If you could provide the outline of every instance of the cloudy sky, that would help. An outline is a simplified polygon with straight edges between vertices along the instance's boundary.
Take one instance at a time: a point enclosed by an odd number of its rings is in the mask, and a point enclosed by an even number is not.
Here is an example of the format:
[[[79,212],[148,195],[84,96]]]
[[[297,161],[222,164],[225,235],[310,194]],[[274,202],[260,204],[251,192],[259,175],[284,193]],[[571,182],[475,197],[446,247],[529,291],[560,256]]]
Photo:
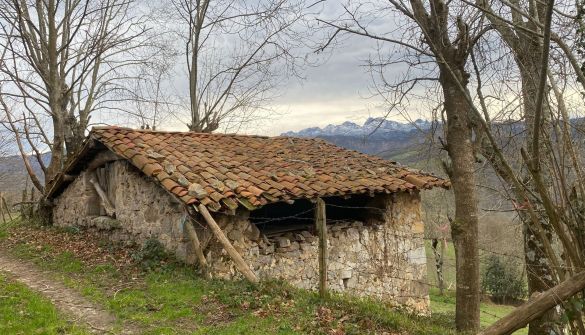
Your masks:
[[[379,98],[373,97],[370,91],[372,82],[369,74],[363,64],[373,50],[373,45],[368,41],[358,38],[350,38],[335,49],[324,63],[307,69],[303,80],[291,79],[284,88],[281,96],[274,101],[275,109],[280,112],[277,118],[271,121],[269,126],[261,127],[263,131],[274,134],[290,130],[298,130],[314,126],[322,126],[350,121],[361,123],[369,116],[378,116],[383,115]]]
[[[275,111],[275,115],[241,130],[242,132],[269,135],[277,135],[290,130],[297,131],[305,128],[317,126],[321,127],[331,124],[338,124],[348,120],[360,124],[370,117],[377,117],[386,115],[380,98],[371,95],[372,79],[364,62],[375,52],[376,43],[368,38],[344,35],[338,40],[338,44],[328,50],[317,63],[318,65],[305,68],[302,79],[294,77],[287,79],[283,78],[283,84],[277,92],[278,96],[269,106]],[[328,19],[337,17],[342,13],[341,1],[328,1],[323,3],[323,7],[320,16]],[[178,72],[173,85],[187,97],[188,91],[186,79],[188,75],[183,70]],[[174,120],[169,127],[180,129],[184,128],[184,120]],[[386,28],[393,26],[393,22],[384,18],[382,23]],[[394,120],[405,121],[399,117],[390,116]],[[309,52],[312,58],[319,57],[313,55]]]

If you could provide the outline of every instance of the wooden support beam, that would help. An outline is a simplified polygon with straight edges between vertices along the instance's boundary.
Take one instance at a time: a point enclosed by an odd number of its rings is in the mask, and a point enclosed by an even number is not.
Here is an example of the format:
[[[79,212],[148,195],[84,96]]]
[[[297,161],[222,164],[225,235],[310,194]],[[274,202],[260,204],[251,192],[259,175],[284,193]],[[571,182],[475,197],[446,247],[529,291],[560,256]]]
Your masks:
[[[585,270],[566,280],[560,284],[546,291],[539,294],[524,304],[518,307],[508,314],[490,326],[478,334],[480,335],[498,335],[509,334],[525,326],[532,321],[536,319],[549,310],[553,308],[569,298],[585,289]]]
[[[328,257],[327,231],[326,224],[326,209],[325,202],[321,198],[317,198],[315,206],[315,223],[319,238],[318,251],[319,249],[319,293],[321,298],[325,298],[327,295],[327,279]]]
[[[108,198],[106,193],[105,192],[94,178],[94,176],[90,176],[89,182],[93,185],[101,200],[107,215],[111,217],[115,217],[115,208],[112,204]]]
[[[247,280],[253,283],[258,283],[258,279],[255,274],[250,268],[239,253],[233,246],[211,215],[208,210],[203,204],[199,204],[197,208],[204,218],[211,229],[213,233],[222,245],[235,264],[238,269],[244,276]]]
[[[198,260],[198,262],[204,276],[209,279],[211,278],[207,262],[204,256],[201,246],[200,242],[195,229],[189,219],[185,224],[185,228],[189,236],[194,250]]]

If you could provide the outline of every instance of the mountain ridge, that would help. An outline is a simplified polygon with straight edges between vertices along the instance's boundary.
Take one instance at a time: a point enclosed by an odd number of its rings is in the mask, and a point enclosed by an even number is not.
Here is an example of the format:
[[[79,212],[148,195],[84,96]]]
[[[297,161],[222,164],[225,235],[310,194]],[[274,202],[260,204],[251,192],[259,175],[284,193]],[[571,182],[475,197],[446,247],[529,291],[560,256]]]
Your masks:
[[[346,121],[338,125],[330,124],[322,128],[318,127],[311,127],[296,131],[289,131],[281,134],[282,136],[305,137],[320,137],[339,136],[362,137],[367,137],[373,139],[384,139],[396,137],[397,135],[409,133],[413,131],[428,131],[433,126],[433,122],[420,119],[410,122],[405,123],[381,118],[374,118],[370,117],[361,126],[356,123],[350,121]]]

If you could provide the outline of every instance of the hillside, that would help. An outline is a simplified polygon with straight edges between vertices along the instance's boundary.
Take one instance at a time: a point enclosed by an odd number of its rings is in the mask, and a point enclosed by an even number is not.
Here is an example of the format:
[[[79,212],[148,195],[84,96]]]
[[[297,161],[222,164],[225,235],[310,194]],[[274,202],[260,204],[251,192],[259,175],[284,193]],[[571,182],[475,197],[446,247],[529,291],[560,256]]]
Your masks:
[[[21,156],[8,156],[10,157],[0,158],[0,192],[4,192],[8,195],[8,199],[14,202],[19,200],[25,185],[32,187],[32,185],[28,179],[28,175],[23,162]],[[36,158],[29,157],[32,168],[41,179],[43,176],[40,166]],[[48,164],[50,160],[50,153],[42,155],[42,159],[45,164]]]

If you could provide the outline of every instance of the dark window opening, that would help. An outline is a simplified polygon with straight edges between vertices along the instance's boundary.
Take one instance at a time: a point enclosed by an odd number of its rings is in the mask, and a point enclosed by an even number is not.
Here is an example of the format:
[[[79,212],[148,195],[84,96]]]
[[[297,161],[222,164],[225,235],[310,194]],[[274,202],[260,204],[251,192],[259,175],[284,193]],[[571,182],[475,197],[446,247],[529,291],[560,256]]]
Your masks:
[[[260,231],[268,237],[278,235],[289,232],[301,231],[305,230],[315,234],[314,211],[314,203],[309,200],[304,199],[300,199],[291,204],[281,202],[267,205],[250,213],[250,219],[252,223],[256,224]],[[357,221],[367,224],[381,223],[384,219],[384,202],[378,197],[372,197],[368,195],[359,195],[348,198],[336,197],[323,198],[326,204],[326,215],[327,225],[330,226],[337,224],[350,223]]]
[[[300,199],[291,204],[280,202],[267,205],[257,210],[252,211],[250,215],[250,219],[252,223],[256,224],[260,231],[267,236],[276,235],[291,231],[298,231],[307,230],[314,233],[314,205],[310,200]]]

